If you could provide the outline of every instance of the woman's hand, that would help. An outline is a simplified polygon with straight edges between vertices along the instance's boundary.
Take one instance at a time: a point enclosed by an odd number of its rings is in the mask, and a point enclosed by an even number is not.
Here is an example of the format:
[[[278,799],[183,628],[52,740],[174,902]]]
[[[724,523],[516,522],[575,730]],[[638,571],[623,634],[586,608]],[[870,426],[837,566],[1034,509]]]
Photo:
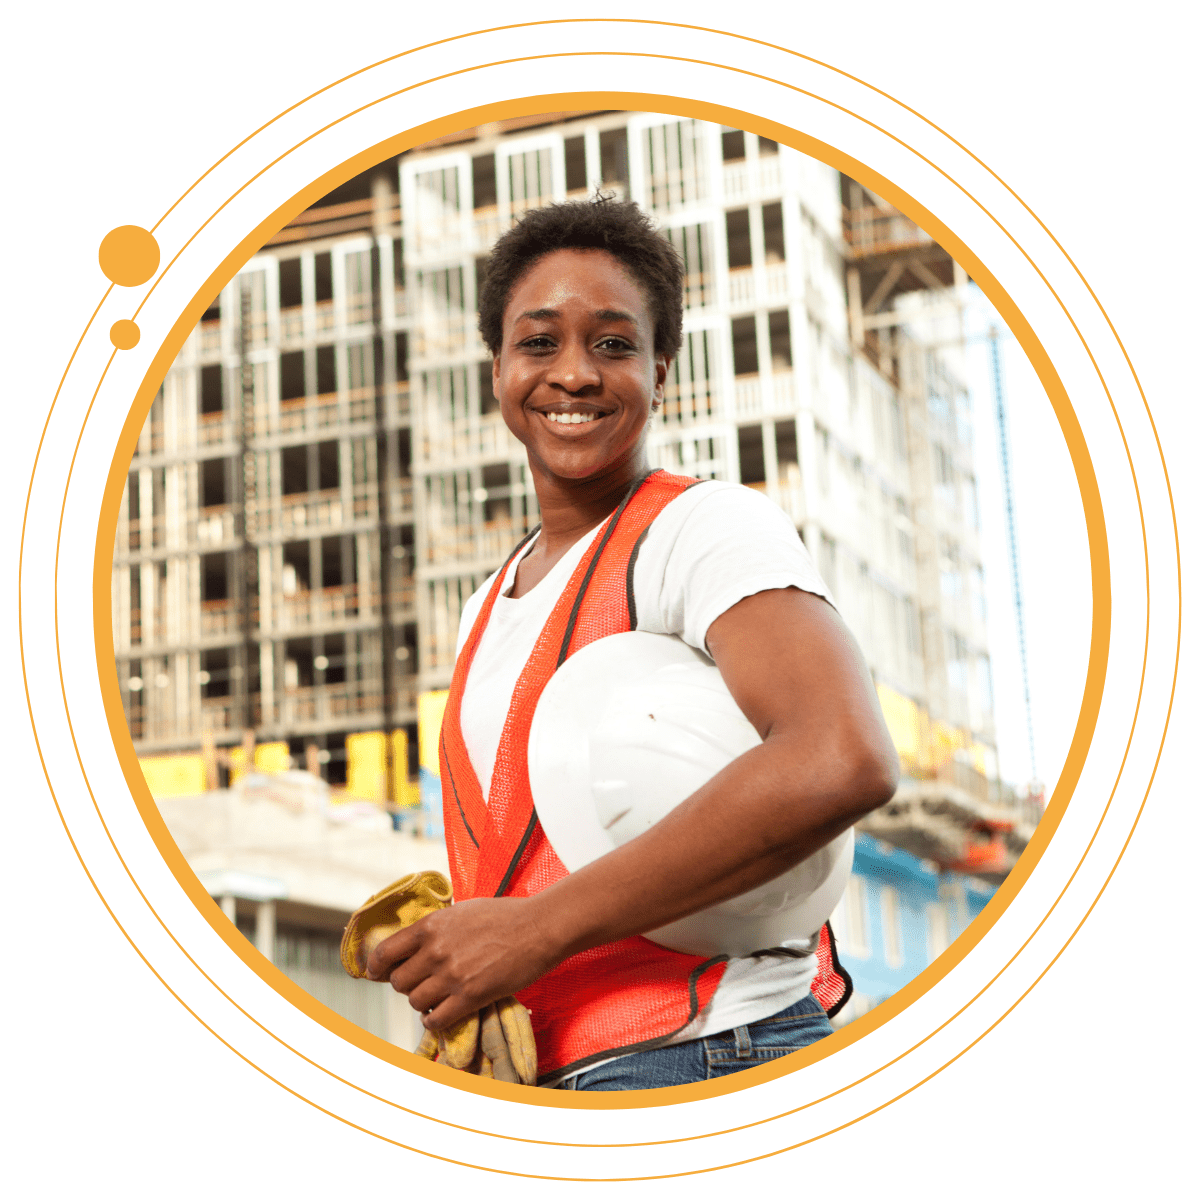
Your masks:
[[[367,958],[367,978],[377,981],[388,979],[395,990],[406,995],[428,1029],[444,1029],[501,997],[511,995],[552,969],[565,955],[539,921],[537,907],[528,898],[471,899],[430,914],[380,943]]]

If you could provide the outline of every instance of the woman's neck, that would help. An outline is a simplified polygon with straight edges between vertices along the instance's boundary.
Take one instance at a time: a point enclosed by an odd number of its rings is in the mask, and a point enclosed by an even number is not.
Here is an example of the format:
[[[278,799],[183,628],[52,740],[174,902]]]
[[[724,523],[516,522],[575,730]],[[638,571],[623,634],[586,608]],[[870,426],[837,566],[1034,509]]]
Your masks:
[[[605,472],[585,480],[569,480],[533,475],[541,516],[539,543],[544,552],[556,559],[585,533],[594,528],[618,507],[634,483],[649,471],[644,453],[610,472]]]
[[[534,588],[578,540],[601,523],[616,510],[634,483],[648,472],[645,454],[641,454],[618,469],[584,480],[565,480],[533,474],[541,515],[541,529],[536,543],[518,565],[511,597],[521,598]]]

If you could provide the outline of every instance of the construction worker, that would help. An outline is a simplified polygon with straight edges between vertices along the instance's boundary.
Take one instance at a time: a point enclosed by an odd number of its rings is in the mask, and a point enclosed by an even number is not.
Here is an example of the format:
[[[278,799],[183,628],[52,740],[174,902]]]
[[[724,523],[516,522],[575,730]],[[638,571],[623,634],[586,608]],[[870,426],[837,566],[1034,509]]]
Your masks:
[[[496,243],[480,299],[480,331],[493,357],[493,389],[508,428],[524,444],[543,521],[463,610],[459,653],[442,728],[441,769],[455,903],[384,940],[368,957],[368,974],[407,995],[429,1030],[443,1029],[500,997],[515,993],[533,1015],[540,1084],[584,1090],[644,1088],[697,1081],[753,1066],[809,1044],[831,1030],[813,984],[844,992],[837,977],[822,978],[816,935],[733,959],[670,950],[640,935],[772,881],[831,842],[894,793],[899,767],[865,665],[789,519],[765,497],[745,487],[649,470],[646,437],[682,339],[682,265],[674,250],[633,203],[602,198],[532,211]],[[572,874],[563,867],[538,823],[528,783],[527,738],[539,695],[559,665],[585,644],[632,628],[676,636],[712,658],[731,694],[762,739],[644,833]]]

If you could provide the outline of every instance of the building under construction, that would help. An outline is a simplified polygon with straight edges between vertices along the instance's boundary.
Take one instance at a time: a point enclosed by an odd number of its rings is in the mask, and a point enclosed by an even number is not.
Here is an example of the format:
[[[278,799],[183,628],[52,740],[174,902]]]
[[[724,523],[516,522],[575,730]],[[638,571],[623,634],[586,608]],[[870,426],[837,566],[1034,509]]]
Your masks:
[[[474,316],[481,269],[494,238],[526,209],[604,189],[636,199],[667,233],[686,263],[685,337],[650,444],[652,464],[706,478],[733,479],[765,492],[792,517],[865,653],[905,769],[898,798],[863,825],[880,840],[937,865],[996,880],[1007,871],[1037,817],[997,783],[969,399],[960,365],[965,277],[946,252],[893,208],[825,165],[750,133],[654,113],[553,113],[464,131],[390,160],[349,182],[289,223],[215,299],[169,372],[138,443],[118,524],[113,573],[114,645],[130,731],[156,795],[217,788],[253,761],[261,771],[303,766],[349,794],[409,806],[419,802],[419,723],[433,729],[452,668],[459,613],[468,597],[539,518],[523,450],[502,423]]]

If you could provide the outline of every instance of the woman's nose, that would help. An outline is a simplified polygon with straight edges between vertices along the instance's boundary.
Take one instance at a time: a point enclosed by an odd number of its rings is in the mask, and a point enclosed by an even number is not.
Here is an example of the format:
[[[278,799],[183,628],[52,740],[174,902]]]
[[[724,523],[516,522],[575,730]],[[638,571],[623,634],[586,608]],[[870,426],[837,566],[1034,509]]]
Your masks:
[[[598,386],[601,382],[601,375],[586,346],[575,342],[568,342],[562,346],[552,362],[550,370],[547,375],[547,382],[561,387],[570,392],[577,393],[587,388]]]

